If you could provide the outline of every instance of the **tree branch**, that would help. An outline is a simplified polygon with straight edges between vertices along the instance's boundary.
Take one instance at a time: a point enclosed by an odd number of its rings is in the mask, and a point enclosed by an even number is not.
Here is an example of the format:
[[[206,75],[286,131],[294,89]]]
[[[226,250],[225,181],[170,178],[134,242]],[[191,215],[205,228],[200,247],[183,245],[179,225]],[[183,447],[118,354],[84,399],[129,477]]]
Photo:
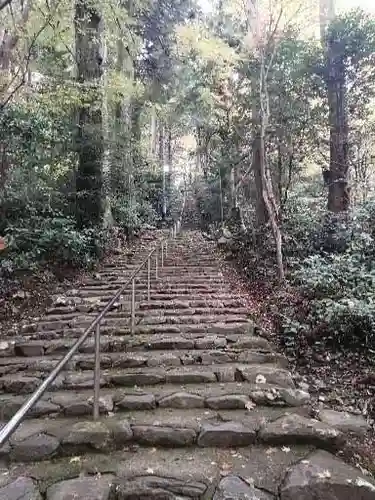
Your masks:
[[[0,4],[0,11],[1,11],[7,6],[11,4],[12,0],[3,0]]]

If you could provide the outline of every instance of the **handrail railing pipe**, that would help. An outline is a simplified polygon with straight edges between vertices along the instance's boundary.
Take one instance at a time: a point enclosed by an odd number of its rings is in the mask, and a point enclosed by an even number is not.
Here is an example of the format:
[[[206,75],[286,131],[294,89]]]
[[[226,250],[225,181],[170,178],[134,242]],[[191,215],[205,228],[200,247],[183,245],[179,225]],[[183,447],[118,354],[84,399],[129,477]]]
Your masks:
[[[155,279],[158,280],[158,253],[156,249],[155,252]]]
[[[132,285],[131,304],[131,335],[134,335],[135,327],[135,293],[136,289],[135,284],[135,278],[133,277],[132,281]]]
[[[130,328],[131,334],[134,334],[135,328],[136,306],[136,282],[136,278],[147,264],[147,295],[149,302],[151,298],[151,264],[153,256],[155,256],[155,276],[158,280],[158,250],[161,245],[162,257],[161,264],[162,268],[164,264],[163,246],[165,242],[165,257],[167,254],[167,240],[175,238],[181,226],[180,220],[181,220],[185,202],[184,200],[179,217],[179,223],[175,224],[167,239],[160,242],[151,250],[147,256],[126,281],[124,285],[117,291],[104,308],[92,322],[81,336],[55,367],[47,377],[14,415],[6,425],[0,429],[0,448],[16,430],[25,417],[28,413],[40,399],[74,355],[86,341],[91,333],[95,330],[95,356],[94,379],[93,418],[98,419],[100,411],[100,380],[101,376],[100,357],[100,326],[103,319],[108,312],[112,309],[115,304],[120,304],[120,311],[123,305],[123,293],[131,283],[131,295]]]
[[[95,336],[95,366],[94,371],[94,390],[93,413],[93,417],[95,421],[99,418],[100,406],[100,380],[101,376],[100,355],[100,323],[98,323],[96,327]]]
[[[147,299],[149,303],[151,299],[151,257],[149,257],[147,263],[148,261],[147,270]]]

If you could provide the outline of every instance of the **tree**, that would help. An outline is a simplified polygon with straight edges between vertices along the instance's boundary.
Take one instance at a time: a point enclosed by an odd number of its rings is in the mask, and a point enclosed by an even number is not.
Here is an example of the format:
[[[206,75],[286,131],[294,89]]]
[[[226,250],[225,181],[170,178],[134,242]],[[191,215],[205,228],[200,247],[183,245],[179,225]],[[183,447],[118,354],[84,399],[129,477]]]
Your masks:
[[[102,66],[103,58],[102,35],[103,27],[101,13],[87,0],[76,0],[75,9],[76,54],[78,72],[77,79],[84,90],[85,98],[84,103],[80,108],[78,114],[78,128],[77,143],[79,162],[76,181],[77,191],[77,220],[80,227],[94,225],[100,225],[103,212],[102,196],[103,180],[103,174],[102,169],[103,163],[104,145],[102,123],[102,98],[100,81],[103,73]]]

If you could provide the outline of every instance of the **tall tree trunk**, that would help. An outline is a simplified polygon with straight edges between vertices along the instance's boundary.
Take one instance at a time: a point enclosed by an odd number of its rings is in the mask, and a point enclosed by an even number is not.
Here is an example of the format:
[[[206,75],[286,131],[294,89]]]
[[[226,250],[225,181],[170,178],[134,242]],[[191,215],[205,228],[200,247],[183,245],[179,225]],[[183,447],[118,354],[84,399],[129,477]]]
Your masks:
[[[167,204],[166,181],[165,158],[165,124],[161,122],[159,123],[158,154],[158,159],[159,167],[162,177],[162,202],[161,211],[162,219],[165,220],[166,216],[167,208]]]
[[[79,162],[76,180],[77,202],[77,221],[80,227],[100,225],[103,212],[102,194],[103,182],[103,174],[102,170],[104,150],[102,115],[102,95],[100,82],[102,75],[102,21],[100,13],[89,0],[76,0],[74,18],[76,41],[76,56],[78,71],[78,79],[82,86],[85,103],[79,110],[78,117],[78,128],[77,141]]]
[[[258,71],[253,75],[251,83],[252,95],[252,115],[253,129],[252,152],[252,169],[254,177],[255,191],[256,217],[256,223],[260,226],[264,225],[269,219],[267,208],[265,205],[263,194],[264,189],[263,182],[263,177],[261,171],[261,150],[262,146],[261,131],[261,124],[259,96],[259,75],[255,74],[261,71],[258,67]],[[256,50],[260,39],[259,1],[260,0],[248,0],[247,7],[247,23],[248,27],[247,42],[248,48],[252,51]]]
[[[114,222],[111,205],[110,189],[111,185],[110,180],[110,135],[109,114],[108,91],[107,59],[107,43],[103,36],[103,65],[102,88],[102,125],[104,146],[102,170],[103,178],[103,201],[104,205],[103,224],[104,228],[110,228],[113,226]]]
[[[329,113],[330,135],[330,161],[328,203],[328,210],[335,213],[348,211],[350,203],[350,198],[348,184],[348,127],[347,104],[346,73],[342,54],[342,50],[340,41],[330,37],[327,44],[328,52],[328,91]]]
[[[321,42],[326,51],[327,71],[328,75],[327,80],[329,115],[330,141],[330,159],[328,181],[328,202],[327,207],[330,212],[336,213],[345,212],[349,209],[350,201],[350,197],[348,185],[348,122],[346,74],[345,65],[342,53],[342,43],[331,34],[327,37],[327,27],[334,18],[335,14],[335,9],[334,0],[320,0],[320,24]]]
[[[133,99],[131,109],[131,133],[132,143],[133,165],[133,169],[137,169],[141,163],[141,153],[140,149],[141,137],[141,123],[142,103],[135,99]]]

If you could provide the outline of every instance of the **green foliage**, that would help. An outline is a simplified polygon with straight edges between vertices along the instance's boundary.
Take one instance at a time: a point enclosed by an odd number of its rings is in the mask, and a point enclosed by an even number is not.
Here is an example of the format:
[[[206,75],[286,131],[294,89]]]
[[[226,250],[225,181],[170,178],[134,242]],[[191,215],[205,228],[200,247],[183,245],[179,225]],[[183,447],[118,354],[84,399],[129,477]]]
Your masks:
[[[308,304],[308,309],[305,316],[299,324],[294,321],[287,320],[284,325],[284,330],[289,333],[293,330],[313,331],[318,335],[335,343],[348,345],[354,343],[362,343],[374,345],[375,341],[375,267],[373,263],[375,252],[374,226],[375,218],[375,202],[357,208],[349,225],[351,237],[345,251],[341,253],[312,253],[307,257],[299,261],[292,274],[292,280],[300,289]],[[314,218],[316,214],[311,214],[310,219]]]
[[[37,216],[20,219],[14,224],[8,224],[5,234],[8,246],[6,253],[0,260],[0,271],[10,274],[14,271],[22,269],[35,269],[39,266],[45,264],[76,267],[90,267],[98,256],[98,233],[92,229],[78,230],[74,218],[64,216],[63,214],[55,213],[53,217]]]

